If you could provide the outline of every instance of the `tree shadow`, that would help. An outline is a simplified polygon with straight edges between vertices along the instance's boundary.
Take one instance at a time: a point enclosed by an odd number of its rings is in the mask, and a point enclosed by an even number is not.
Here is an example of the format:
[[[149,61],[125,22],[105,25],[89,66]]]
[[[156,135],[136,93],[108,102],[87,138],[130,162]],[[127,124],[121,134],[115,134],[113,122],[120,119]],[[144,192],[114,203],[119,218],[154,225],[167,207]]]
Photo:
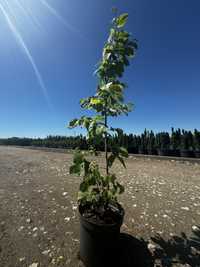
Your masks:
[[[156,245],[153,254],[154,261],[159,263],[161,267],[171,267],[175,264],[186,264],[192,267],[200,267],[200,227],[196,227],[196,229],[192,232],[192,236],[190,237],[186,236],[186,234],[182,232],[180,236],[176,235],[167,240],[166,240],[159,235],[155,235],[157,236],[151,238],[151,239]]]
[[[170,238],[166,240],[160,235],[155,235],[157,236],[151,238],[155,245],[155,247],[152,243],[152,247],[151,252],[148,248],[148,243],[143,239],[137,239],[129,234],[123,233],[120,234],[119,248],[118,253],[117,262],[113,265],[109,266],[122,267],[153,267],[154,265],[162,267],[172,267],[177,264],[177,265],[181,264],[190,267],[200,267],[200,226],[196,226],[192,232],[192,235],[188,237],[183,231],[180,235],[181,236],[175,235]]]
[[[147,246],[148,243],[146,242],[142,239],[138,239],[126,233],[120,233],[119,240],[112,248],[107,251],[104,250],[104,254],[99,253],[103,256],[103,261],[100,257],[99,260],[101,261],[97,261],[94,265],[89,265],[87,266],[93,267],[97,267],[95,266],[102,267],[153,267],[154,263],[152,255]],[[78,266],[82,267],[86,267],[83,262],[82,263],[80,256],[80,252],[78,255],[79,263],[82,264]]]
[[[124,233],[120,233],[119,243],[118,248],[118,257],[116,257],[117,262],[114,263],[116,264],[111,266],[120,267],[153,267],[154,263],[153,258],[147,246],[147,242],[142,239],[138,239],[128,234]]]
[[[175,235],[167,240],[158,234],[150,239],[154,242],[151,244],[143,239],[138,239],[126,233],[120,233],[119,241],[116,245],[114,249],[114,253],[109,251],[107,260],[105,265],[99,267],[151,267],[155,266],[162,267],[170,267],[183,265],[189,267],[200,267],[200,226],[195,228],[190,237],[186,236],[186,234],[182,232],[180,236]],[[112,254],[112,257],[108,256]]]

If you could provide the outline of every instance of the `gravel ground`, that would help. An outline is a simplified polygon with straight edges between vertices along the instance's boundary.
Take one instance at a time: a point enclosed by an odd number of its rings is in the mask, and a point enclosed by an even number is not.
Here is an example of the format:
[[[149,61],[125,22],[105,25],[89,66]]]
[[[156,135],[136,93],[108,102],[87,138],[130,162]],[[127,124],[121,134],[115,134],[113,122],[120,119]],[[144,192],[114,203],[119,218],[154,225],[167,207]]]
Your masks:
[[[9,147],[0,147],[0,267],[21,267],[82,266],[77,257],[79,246],[79,221],[77,212],[76,195],[80,181],[77,177],[70,175],[68,171],[72,158],[72,154],[54,153],[28,149]],[[117,162],[114,166],[114,170],[118,173],[118,177],[125,186],[126,192],[120,197],[120,201],[124,206],[126,213],[122,231],[128,233],[136,238],[145,240],[154,260],[154,266],[161,266],[166,267],[175,266],[200,267],[200,162],[179,161],[137,157],[131,156],[127,161],[127,170],[123,170]],[[103,158],[98,158],[99,163],[103,165]]]

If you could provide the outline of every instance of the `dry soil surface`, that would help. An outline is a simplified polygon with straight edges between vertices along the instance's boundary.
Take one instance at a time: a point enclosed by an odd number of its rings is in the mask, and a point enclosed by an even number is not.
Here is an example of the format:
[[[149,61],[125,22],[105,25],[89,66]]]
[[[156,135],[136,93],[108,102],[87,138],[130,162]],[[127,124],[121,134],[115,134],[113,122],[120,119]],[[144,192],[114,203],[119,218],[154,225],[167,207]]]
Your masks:
[[[82,266],[77,257],[79,246],[79,221],[76,200],[76,196],[80,180],[76,177],[69,174],[68,168],[72,161],[72,154],[55,153],[36,150],[1,146],[0,151],[0,267],[21,267]],[[120,164],[116,163],[113,170],[117,172],[119,178],[126,188],[125,193],[120,197],[120,201],[124,206],[126,213],[122,231],[130,234],[139,239],[143,238],[147,243],[148,247],[152,254],[155,266],[185,266],[200,267],[200,231],[198,227],[200,223],[200,162],[179,161],[137,157],[131,156],[127,161],[127,170],[123,170]],[[96,158],[99,162],[103,165],[103,158]]]

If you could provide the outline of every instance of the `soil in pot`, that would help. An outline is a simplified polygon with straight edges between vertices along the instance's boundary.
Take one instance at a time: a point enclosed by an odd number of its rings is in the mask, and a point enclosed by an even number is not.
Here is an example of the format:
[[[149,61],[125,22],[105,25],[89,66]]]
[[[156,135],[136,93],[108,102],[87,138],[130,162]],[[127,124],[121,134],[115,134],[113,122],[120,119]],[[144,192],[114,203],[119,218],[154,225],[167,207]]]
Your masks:
[[[116,253],[118,250],[120,232],[120,228],[123,222],[124,212],[123,208],[119,204],[118,208],[114,207],[110,208],[103,216],[97,213],[93,213],[89,210],[79,207],[80,217],[80,257],[86,267],[100,267],[104,266],[107,267],[113,266],[113,263],[116,257]]]

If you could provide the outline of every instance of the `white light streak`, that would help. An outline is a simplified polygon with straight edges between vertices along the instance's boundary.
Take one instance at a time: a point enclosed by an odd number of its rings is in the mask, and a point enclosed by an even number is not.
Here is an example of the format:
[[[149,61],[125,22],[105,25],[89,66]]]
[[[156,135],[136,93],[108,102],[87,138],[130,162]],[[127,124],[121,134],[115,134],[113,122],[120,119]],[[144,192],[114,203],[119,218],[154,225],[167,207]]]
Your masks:
[[[42,30],[42,27],[38,20],[34,17],[30,11],[31,10],[29,10],[23,6],[23,5],[20,0],[15,0],[16,5],[18,6],[26,17],[30,19],[30,17],[32,21],[35,26],[40,30]]]
[[[79,36],[83,37],[79,31],[65,20],[51,5],[46,2],[46,0],[40,0],[40,1],[50,12],[52,14],[64,25],[67,29],[73,32],[78,34]]]
[[[27,17],[39,30],[43,30],[43,27],[40,22],[35,16],[32,12],[30,5],[23,5],[28,2],[20,0],[14,0],[13,5],[11,5],[11,0],[0,0],[0,9],[7,23],[10,30],[11,31],[20,47],[28,59],[32,67],[34,72],[43,94],[45,99],[47,103],[51,109],[53,108],[49,98],[48,92],[43,80],[42,76],[28,47],[25,42],[23,37],[17,26],[16,26],[19,21],[19,15],[16,11],[21,11],[21,14]],[[42,5],[60,22],[64,25],[66,29],[76,34],[85,40],[85,36],[84,36],[64,18],[58,13],[56,9],[49,4],[46,0],[39,0]]]
[[[11,31],[15,37],[21,48],[22,48],[30,63],[31,64],[34,71],[39,84],[41,88],[46,101],[51,108],[51,105],[48,94],[47,89],[44,83],[41,75],[33,58],[21,35],[20,33],[14,25],[12,21],[2,4],[0,2],[0,9],[4,16]]]

